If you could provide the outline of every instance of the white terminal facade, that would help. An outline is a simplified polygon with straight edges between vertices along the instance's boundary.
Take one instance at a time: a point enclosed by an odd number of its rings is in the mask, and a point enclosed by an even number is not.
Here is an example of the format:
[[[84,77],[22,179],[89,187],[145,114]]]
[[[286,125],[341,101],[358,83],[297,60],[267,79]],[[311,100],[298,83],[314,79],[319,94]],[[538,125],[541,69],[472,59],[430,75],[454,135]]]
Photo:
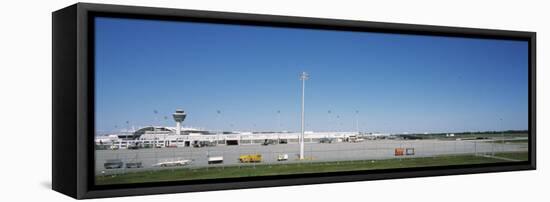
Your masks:
[[[124,132],[107,135],[96,136],[95,141],[96,145],[113,146],[119,149],[124,149],[131,146],[152,147],[187,147],[198,146],[229,145],[272,144],[299,144],[300,140],[301,132],[255,132],[230,131],[218,132],[198,129],[194,128],[182,127],[182,123],[187,115],[183,110],[178,109],[173,115],[174,120],[176,123],[176,127],[153,126],[146,127],[130,132]],[[366,137],[385,136],[387,134],[362,134],[358,132],[321,132],[305,131],[303,139],[305,143],[310,143],[324,141],[338,142],[347,141],[355,141]]]

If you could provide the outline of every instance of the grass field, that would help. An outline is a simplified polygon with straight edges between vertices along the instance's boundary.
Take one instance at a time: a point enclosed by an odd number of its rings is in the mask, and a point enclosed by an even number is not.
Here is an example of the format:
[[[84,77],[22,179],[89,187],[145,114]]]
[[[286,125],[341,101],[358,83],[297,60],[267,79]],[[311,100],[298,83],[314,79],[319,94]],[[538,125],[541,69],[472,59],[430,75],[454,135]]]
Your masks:
[[[497,140],[493,141],[494,143],[511,144],[528,144],[529,140],[527,139],[520,139],[516,140],[503,140],[505,141]]]
[[[516,152],[512,153],[496,153],[495,156],[500,157],[502,157],[512,159],[523,161],[527,161],[528,159],[528,152]]]
[[[176,181],[200,179],[231,178],[239,177],[260,176],[312,173],[345,171],[386,169],[436,166],[451,165],[480,164],[487,163],[506,162],[505,160],[473,155],[454,155],[452,156],[424,157],[418,158],[406,158],[379,160],[347,161],[337,162],[294,163],[271,165],[262,164],[253,166],[249,165],[225,167],[197,168],[193,169],[185,168],[151,171],[146,171],[129,173],[114,175],[96,176],[96,185],[119,184],[168,181]],[[494,155],[496,156],[519,160],[527,160],[527,152],[519,153],[500,153]]]

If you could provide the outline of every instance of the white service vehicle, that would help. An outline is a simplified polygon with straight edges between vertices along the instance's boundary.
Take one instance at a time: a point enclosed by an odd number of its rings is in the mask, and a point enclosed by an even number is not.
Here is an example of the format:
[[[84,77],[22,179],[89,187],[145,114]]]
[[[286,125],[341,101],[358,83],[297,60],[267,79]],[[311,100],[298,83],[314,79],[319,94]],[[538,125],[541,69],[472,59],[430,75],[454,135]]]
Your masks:
[[[209,155],[208,160],[208,164],[219,164],[223,163],[223,156],[216,156],[210,157]]]
[[[160,162],[156,164],[153,164],[153,167],[176,167],[185,166],[191,164],[192,161],[190,160],[169,160],[161,162]]]
[[[277,158],[277,161],[284,161],[288,160],[288,154],[279,154]]]
[[[362,138],[358,138],[356,139],[352,142],[356,142],[356,143],[360,142],[364,142],[364,139]]]

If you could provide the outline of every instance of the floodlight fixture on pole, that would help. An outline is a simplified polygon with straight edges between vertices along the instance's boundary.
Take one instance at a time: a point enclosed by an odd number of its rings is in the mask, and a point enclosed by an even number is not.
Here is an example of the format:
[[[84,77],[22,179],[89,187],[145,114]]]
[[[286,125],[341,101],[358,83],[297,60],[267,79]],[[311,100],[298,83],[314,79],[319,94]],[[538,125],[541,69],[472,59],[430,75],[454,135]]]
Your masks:
[[[299,139],[300,141],[300,155],[299,157],[301,160],[304,159],[304,143],[305,123],[305,105],[304,107],[305,99],[305,82],[308,78],[309,80],[309,76],[306,72],[302,72],[301,76],[300,74],[300,79],[302,82],[302,94],[301,107],[302,105],[301,114],[301,135]]]

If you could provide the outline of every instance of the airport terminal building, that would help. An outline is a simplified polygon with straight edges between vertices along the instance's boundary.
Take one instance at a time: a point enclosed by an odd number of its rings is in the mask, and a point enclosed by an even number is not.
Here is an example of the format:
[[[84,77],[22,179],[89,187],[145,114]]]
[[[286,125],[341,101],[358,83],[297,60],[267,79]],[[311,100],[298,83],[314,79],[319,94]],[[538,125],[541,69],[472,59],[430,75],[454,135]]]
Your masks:
[[[198,147],[218,145],[239,145],[262,144],[288,144],[299,143],[301,132],[253,132],[231,131],[224,131],[216,132],[192,128],[181,127],[181,124],[187,115],[181,110],[177,110],[173,115],[177,127],[155,126],[144,127],[134,131],[128,132],[123,132],[100,136],[96,136],[95,143],[98,148],[125,149],[137,147],[143,147],[147,148],[156,147]],[[318,132],[306,131],[304,134],[304,143],[321,142],[327,142],[358,141],[363,139],[363,134],[356,132]]]
[[[112,146],[118,149],[126,149],[132,146],[149,147],[198,147],[216,145],[238,145],[261,144],[291,144],[299,142],[300,132],[237,132],[233,131],[229,132],[213,132],[191,128],[181,128],[181,132],[178,136],[176,127],[145,127],[133,132],[128,132],[101,136],[97,136],[95,141],[96,145]],[[304,135],[304,142],[308,143],[312,142],[333,141],[337,142],[348,141],[353,141],[363,136],[355,132],[306,132]]]

